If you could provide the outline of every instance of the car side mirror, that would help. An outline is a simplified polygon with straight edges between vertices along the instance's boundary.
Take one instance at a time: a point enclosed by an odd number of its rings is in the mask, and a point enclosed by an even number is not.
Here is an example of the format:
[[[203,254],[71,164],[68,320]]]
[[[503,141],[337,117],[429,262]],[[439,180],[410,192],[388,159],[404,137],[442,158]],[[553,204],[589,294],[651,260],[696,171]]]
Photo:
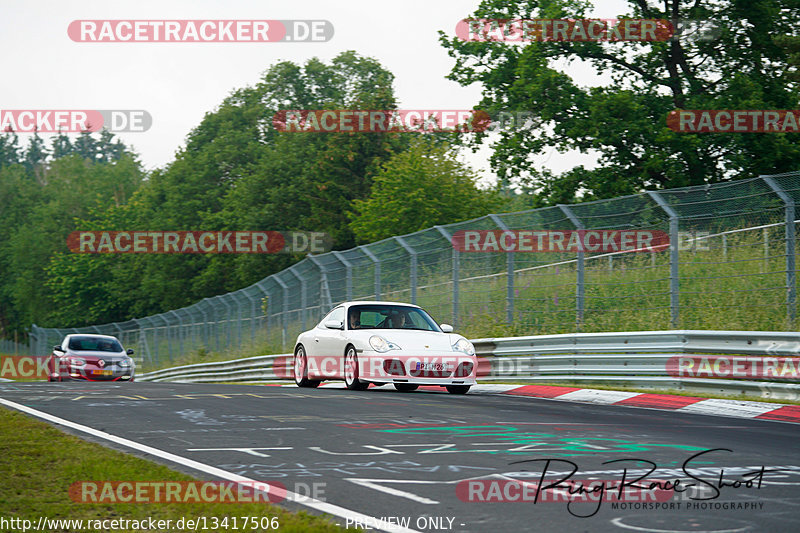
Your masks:
[[[54,351],[62,352],[66,352],[65,351],[61,346],[62,345],[55,345],[53,348]]]
[[[441,330],[445,333],[452,333],[454,330],[453,326],[448,324],[441,324],[440,326]]]
[[[343,328],[343,322],[339,320],[329,320],[324,323],[325,327],[329,329],[337,329],[342,330]]]
[[[129,349],[126,350],[126,354],[128,355],[132,355],[134,354],[134,350],[129,348]]]

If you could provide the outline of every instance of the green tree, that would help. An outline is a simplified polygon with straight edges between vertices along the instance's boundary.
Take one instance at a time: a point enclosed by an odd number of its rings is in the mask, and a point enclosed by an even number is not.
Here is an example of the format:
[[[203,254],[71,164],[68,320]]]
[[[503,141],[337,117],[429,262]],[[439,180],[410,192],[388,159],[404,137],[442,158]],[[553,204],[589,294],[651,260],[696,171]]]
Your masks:
[[[691,185],[800,168],[800,147],[794,134],[757,133],[689,134],[668,130],[665,116],[674,109],[795,109],[798,104],[798,81],[787,67],[790,49],[777,43],[782,36],[794,34],[800,6],[796,0],[667,0],[657,5],[641,0],[630,0],[627,17],[655,19],[687,19],[713,21],[719,31],[711,38],[696,38],[684,34],[665,42],[532,42],[523,44],[500,42],[467,42],[440,34],[440,41],[456,62],[448,77],[464,85],[481,83],[484,95],[478,106],[493,115],[501,111],[526,111],[534,113],[533,127],[502,131],[490,162],[503,183],[521,185],[540,198],[534,203],[545,204],[620,195],[645,189]],[[505,19],[534,18],[584,18],[591,5],[585,0],[484,0],[472,17]],[[560,176],[532,169],[532,156],[553,149],[599,153],[599,166],[592,170],[578,166]],[[577,63],[588,64],[613,81],[606,87],[582,87],[571,78]],[[475,143],[487,142],[486,133],[476,134]]]
[[[16,134],[12,132],[6,132],[0,136],[0,168],[20,162],[20,148],[18,142],[18,138]]]
[[[114,206],[96,210],[79,221],[82,228],[113,230],[302,230],[326,232],[333,236],[337,247],[351,247],[355,241],[346,214],[354,199],[367,197],[380,163],[407,145],[408,137],[394,134],[304,133],[278,131],[272,124],[273,116],[281,109],[390,109],[396,106],[391,86],[394,77],[375,60],[346,51],[327,63],[314,58],[301,65],[283,61],[269,68],[254,86],[237,89],[188,134],[186,145],[170,164],[153,172],[132,197],[115,197]],[[55,323],[77,325],[142,316],[188,305],[205,297],[225,293],[253,283],[298,261],[303,256],[286,254],[262,255],[129,254],[122,256],[77,256],[65,252],[50,260],[48,288],[58,304],[51,315]],[[82,287],[94,285],[101,302],[104,294],[116,301],[115,306],[101,306]],[[91,146],[102,146],[102,139]]]
[[[418,139],[412,143],[408,150],[396,154],[382,166],[380,172],[375,176],[371,194],[366,200],[354,200],[355,212],[350,213],[352,229],[360,242],[370,242],[397,235],[401,235],[437,225],[452,223],[485,215],[500,205],[496,192],[479,189],[476,184],[477,176],[473,170],[457,160],[454,149],[432,143],[424,139]]]

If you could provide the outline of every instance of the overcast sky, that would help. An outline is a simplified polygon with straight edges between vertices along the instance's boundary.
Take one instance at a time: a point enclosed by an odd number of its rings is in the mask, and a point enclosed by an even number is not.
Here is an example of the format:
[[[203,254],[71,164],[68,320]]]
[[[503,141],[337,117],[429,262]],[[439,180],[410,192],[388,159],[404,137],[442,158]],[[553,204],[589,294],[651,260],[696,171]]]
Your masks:
[[[0,0],[0,49],[4,50],[0,109],[144,109],[152,115],[153,125],[147,132],[119,134],[123,141],[138,152],[147,170],[170,162],[189,132],[233,90],[256,83],[267,68],[282,59],[302,63],[315,56],[326,62],[347,49],[375,58],[395,76],[395,91],[401,109],[470,109],[480,100],[480,86],[463,87],[444,78],[454,63],[438,42],[438,29],[454,36],[456,23],[473,12],[480,0],[407,0],[398,4],[371,0],[336,1],[202,0],[62,0],[26,1]],[[326,19],[333,24],[335,35],[326,43],[83,43],[71,41],[66,31],[71,21],[78,19]],[[560,171],[579,163],[592,163],[592,156],[559,155],[553,152],[535,156],[538,164]],[[599,1],[593,15],[609,19],[626,11],[624,0]],[[485,170],[488,151],[464,157],[474,167]],[[596,80],[586,68],[574,66],[578,79],[590,83]],[[30,134],[20,134],[21,144],[26,145]]]

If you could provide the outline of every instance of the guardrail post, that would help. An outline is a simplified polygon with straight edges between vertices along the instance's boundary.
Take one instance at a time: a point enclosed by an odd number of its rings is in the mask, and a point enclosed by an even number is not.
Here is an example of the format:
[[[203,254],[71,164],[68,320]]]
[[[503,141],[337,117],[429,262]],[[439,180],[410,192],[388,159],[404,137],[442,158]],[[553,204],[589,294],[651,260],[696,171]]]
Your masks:
[[[305,331],[306,329],[306,323],[307,291],[306,278],[300,275],[295,269],[296,265],[289,268],[288,271],[292,274],[299,280],[301,287],[301,320],[302,330]]]
[[[353,295],[352,272],[352,264],[345,258],[341,252],[336,251],[332,251],[332,253],[336,259],[344,265],[346,270],[346,300],[348,301],[352,300]]]
[[[282,321],[282,349],[286,350],[286,345],[288,325],[288,302],[289,292],[288,285],[281,280],[277,275],[272,276],[282,289]]]
[[[374,274],[375,298],[377,302],[381,299],[381,264],[380,260],[376,257],[374,253],[364,246],[359,246],[358,249],[362,251],[374,264]]]
[[[795,248],[795,204],[791,196],[785,192],[783,188],[772,177],[766,176],[760,176],[772,189],[781,199],[785,205],[785,228],[786,278],[787,302],[787,316],[790,327],[794,326],[796,318],[796,271]]]
[[[417,252],[412,247],[408,245],[402,237],[397,236],[393,238],[410,254],[410,273],[411,295],[411,303],[416,305],[417,287]]]
[[[450,244],[452,257],[452,281],[453,285],[452,304],[452,324],[454,328],[458,326],[459,316],[459,297],[460,257],[459,252],[453,244],[452,235],[442,227],[437,225],[435,228]]]
[[[512,324],[514,320],[515,279],[514,281],[515,271],[515,256],[514,252],[507,252],[507,284],[506,307],[506,316],[508,324]],[[498,227],[505,232],[512,232],[503,221],[495,214],[490,214],[489,217],[495,224]]]
[[[679,325],[679,244],[678,240],[679,216],[675,210],[657,193],[649,190],[647,193],[665,212],[669,216],[670,240],[670,295],[671,325],[673,329],[677,329]]]
[[[585,300],[585,253],[580,245],[577,254],[576,283],[576,321],[577,329],[580,330],[584,320]],[[583,230],[585,229],[583,224],[567,205],[558,204],[558,206],[564,214],[565,214],[582,236]],[[583,242],[582,237],[580,242]]]

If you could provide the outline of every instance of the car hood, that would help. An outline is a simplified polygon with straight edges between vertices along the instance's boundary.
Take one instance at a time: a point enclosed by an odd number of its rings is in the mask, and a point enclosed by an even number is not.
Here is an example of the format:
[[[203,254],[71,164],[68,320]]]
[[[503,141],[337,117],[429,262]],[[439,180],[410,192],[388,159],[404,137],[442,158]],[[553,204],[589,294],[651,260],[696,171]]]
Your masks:
[[[460,336],[456,335],[451,338],[450,334],[435,332],[415,330],[385,329],[376,329],[374,330],[364,331],[364,340],[368,343],[369,338],[373,335],[380,335],[385,339],[400,346],[403,351],[452,351],[452,345]]]
[[[97,360],[97,359],[114,360],[125,358],[127,356],[125,352],[116,352],[94,351],[73,351],[71,350],[67,352],[68,356]]]

